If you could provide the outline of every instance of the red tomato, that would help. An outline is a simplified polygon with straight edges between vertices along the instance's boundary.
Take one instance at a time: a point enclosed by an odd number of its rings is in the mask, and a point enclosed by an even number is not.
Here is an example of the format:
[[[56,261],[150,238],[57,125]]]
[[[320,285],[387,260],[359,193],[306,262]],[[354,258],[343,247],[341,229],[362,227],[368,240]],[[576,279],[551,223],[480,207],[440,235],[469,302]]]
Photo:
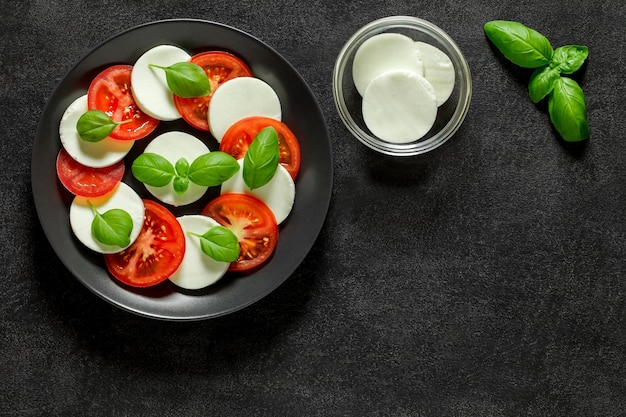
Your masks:
[[[135,287],[145,287],[155,285],[169,278],[179,267],[183,259],[185,251],[185,240],[184,233],[175,216],[167,209],[161,205],[151,200],[143,200],[145,207],[145,217],[143,227],[136,241],[128,248],[118,253],[104,255],[105,263],[108,269],[113,276],[125,284]]]
[[[269,126],[273,126],[278,133],[280,154],[280,162],[287,170],[294,180],[299,172],[301,157],[299,143],[296,137],[286,125],[280,121],[270,118],[257,116],[253,116],[241,120],[232,125],[226,132],[220,143],[220,150],[229,154],[238,159],[242,158],[248,149],[250,144],[256,135],[263,129]]]
[[[125,171],[125,166],[123,160],[109,167],[95,168],[85,166],[73,159],[64,148],[61,148],[56,159],[56,169],[58,178],[65,188],[73,194],[88,198],[101,196],[113,190],[117,184],[121,181]]]
[[[93,79],[88,90],[88,110],[100,110],[106,113],[113,121],[118,122],[132,119],[132,121],[120,125],[114,129],[110,136],[117,139],[128,140],[135,140],[145,137],[155,129],[159,121],[141,111],[134,99],[131,89],[131,77],[132,65],[114,65],[104,70]]]
[[[238,237],[240,246],[240,257],[229,266],[229,271],[240,272],[250,270],[257,267],[267,261],[275,249],[278,239],[278,226],[271,210],[260,200],[255,197],[245,194],[227,193],[213,199],[200,213],[214,219],[219,223],[229,229]]]
[[[208,106],[213,93],[221,84],[230,79],[238,77],[252,76],[252,72],[245,63],[235,56],[229,53],[221,51],[208,51],[193,56],[189,61],[202,67],[208,75],[211,86],[211,93],[207,96],[192,98],[182,98],[174,95],[174,101],[177,108],[184,120],[188,122],[191,126],[204,131],[209,131],[208,116],[207,117]]]

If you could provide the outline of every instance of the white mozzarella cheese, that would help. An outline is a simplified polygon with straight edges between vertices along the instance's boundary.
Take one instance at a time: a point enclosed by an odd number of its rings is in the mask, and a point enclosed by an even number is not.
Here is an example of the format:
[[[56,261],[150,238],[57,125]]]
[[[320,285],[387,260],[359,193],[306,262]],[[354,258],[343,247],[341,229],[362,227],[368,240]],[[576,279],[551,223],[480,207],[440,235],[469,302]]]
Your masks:
[[[76,128],[79,118],[88,110],[87,99],[87,94],[79,97],[71,103],[65,111],[61,119],[59,127],[59,134],[62,145],[71,157],[83,165],[90,167],[97,168],[107,167],[116,163],[123,159],[128,153],[135,142],[131,140],[118,140],[108,137],[98,142],[89,142],[81,139]]]
[[[194,160],[200,156],[210,152],[209,148],[200,140],[194,136],[184,132],[178,131],[171,131],[162,134],[151,141],[146,147],[144,153],[154,153],[166,158],[174,167],[180,158],[185,158],[190,165]],[[193,203],[202,197],[206,192],[208,187],[195,184],[190,181],[188,189],[184,193],[180,194],[176,193],[171,182],[167,185],[162,187],[157,187],[146,185],[146,189],[156,198],[165,203],[175,206],[181,206]]]
[[[286,169],[280,164],[277,170],[270,182],[263,186],[252,190],[246,184],[243,178],[243,158],[238,160],[241,168],[235,175],[223,183],[221,187],[221,195],[229,192],[236,193],[244,193],[252,195],[258,198],[266,204],[273,213],[278,224],[282,223],[288,216],[292,209],[295,201],[295,183]]]
[[[438,106],[441,106],[450,96],[454,88],[455,80],[455,71],[451,60],[445,52],[434,46],[420,41],[414,42],[421,55],[424,67],[424,77],[433,87],[435,91]]]
[[[216,221],[209,217],[201,215],[186,215],[177,218],[185,234],[186,246],[184,257],[182,263],[174,274],[169,278],[173,283],[182,288],[193,290],[204,288],[215,283],[224,276],[228,269],[230,263],[218,261],[203,253],[200,245],[200,241],[198,237],[187,232],[191,232],[202,235],[207,232],[211,227],[219,225]]]
[[[95,215],[93,211],[92,206],[96,208],[99,213],[103,214],[107,211],[113,209],[122,209],[129,213],[133,221],[133,225],[130,237],[130,245],[136,240],[143,226],[145,208],[141,197],[129,186],[122,181],[114,190],[104,196],[95,198],[87,198],[76,196],[71,203],[69,213],[70,225],[73,232],[78,239],[87,247],[95,252],[104,253],[117,253],[124,249],[114,245],[106,245],[96,240],[91,231],[91,226]]]
[[[138,58],[133,67],[131,74],[131,87],[133,95],[137,104],[143,112],[157,119],[165,121],[178,120],[181,116],[174,103],[174,96],[168,86],[164,69],[151,67],[150,64],[168,67],[176,63],[188,61],[191,57],[185,50],[173,45],[159,45],[150,49]]]
[[[213,94],[208,111],[208,120],[211,132],[218,142],[221,142],[222,137],[231,125],[244,118],[252,116],[264,116],[281,121],[282,113],[280,99],[272,87],[262,80],[252,77],[239,77],[224,82]]]
[[[434,90],[431,84],[423,77],[413,72],[405,71],[390,71],[376,77],[369,85],[365,91],[362,103],[362,110],[364,122],[374,135],[383,140],[394,143],[407,143],[420,139],[429,131],[435,122],[438,110]]]
[[[352,74],[355,87],[362,96],[371,81],[380,75],[388,71],[395,70],[400,70],[411,71],[421,75],[423,74],[423,65],[421,60],[419,51],[415,46],[414,41],[406,35],[395,33],[381,33],[366,40],[357,50],[353,60]]]

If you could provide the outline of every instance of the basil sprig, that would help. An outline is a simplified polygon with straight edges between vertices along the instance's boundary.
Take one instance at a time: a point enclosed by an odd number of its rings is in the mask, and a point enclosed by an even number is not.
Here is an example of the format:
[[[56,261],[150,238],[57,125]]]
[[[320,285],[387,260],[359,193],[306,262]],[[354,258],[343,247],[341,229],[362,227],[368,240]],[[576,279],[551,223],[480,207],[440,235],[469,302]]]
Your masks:
[[[151,67],[157,68],[165,71],[166,79],[169,89],[176,95],[183,98],[201,97],[210,94],[211,90],[210,82],[206,73],[203,68],[196,64],[189,62],[179,62],[167,67],[161,66],[154,64],[150,64]]]
[[[184,158],[180,158],[174,165],[162,156],[155,153],[145,152],[138,156],[133,162],[131,170],[136,179],[147,185],[155,187],[163,187],[173,182],[173,187],[176,193],[181,194],[187,190],[190,182],[202,186],[217,186],[233,176],[240,169],[237,161],[230,155],[220,151],[213,151],[200,156],[190,163]]]
[[[237,260],[240,254],[240,246],[237,236],[227,228],[223,226],[213,226],[208,231],[201,235],[193,232],[187,232],[191,235],[199,238],[202,252],[206,255],[218,261],[225,262],[233,262]]]
[[[548,97],[548,110],[551,122],[564,140],[568,142],[578,142],[589,138],[589,131],[584,93],[576,81],[562,75],[569,75],[579,70],[584,63],[588,55],[588,47],[578,45],[568,45],[553,49],[547,38],[538,32],[518,22],[510,21],[496,20],[485,23],[484,29],[487,36],[506,58],[518,66],[533,69],[528,85],[529,95],[534,104]]]
[[[94,214],[94,218],[91,225],[91,231],[94,238],[103,244],[117,246],[121,248],[127,247],[130,243],[130,237],[133,226],[133,222],[129,213],[121,209],[111,209],[101,214],[90,202],[90,206]]]
[[[268,126],[260,131],[255,137],[251,143],[244,157],[243,168],[243,180],[250,189],[255,189],[261,187],[269,182],[272,178],[277,170],[280,157],[278,135],[274,127]]]
[[[88,142],[98,142],[108,137],[117,126],[132,121],[128,119],[121,122],[114,122],[105,112],[98,110],[89,110],[81,115],[78,120],[76,126],[79,137]]]

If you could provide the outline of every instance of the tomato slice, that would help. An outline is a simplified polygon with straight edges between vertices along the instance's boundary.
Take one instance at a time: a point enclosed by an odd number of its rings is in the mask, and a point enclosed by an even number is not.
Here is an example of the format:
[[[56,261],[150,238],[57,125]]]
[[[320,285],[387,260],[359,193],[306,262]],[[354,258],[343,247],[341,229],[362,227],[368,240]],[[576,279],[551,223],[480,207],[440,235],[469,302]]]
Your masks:
[[[208,117],[207,114],[209,103],[213,93],[220,85],[226,81],[237,77],[252,76],[252,72],[248,66],[241,60],[237,57],[229,53],[221,51],[207,51],[193,56],[189,61],[202,67],[208,75],[211,85],[211,94],[202,97],[192,98],[182,98],[174,95],[174,101],[177,108],[183,119],[192,126],[203,131],[209,131]]]
[[[102,196],[114,189],[117,184],[121,181],[125,171],[125,166],[123,161],[107,167],[99,168],[88,167],[74,160],[65,149],[62,147],[57,156],[56,163],[57,176],[64,187],[70,192],[75,195],[89,198]]]
[[[185,239],[183,230],[176,218],[168,209],[153,201],[144,199],[145,215],[143,227],[138,237],[130,247],[118,253],[104,255],[105,263],[110,273],[121,282],[134,287],[145,287],[155,285],[169,278],[179,267],[183,259],[185,251]]]
[[[250,195],[234,193],[227,193],[219,196],[208,203],[201,213],[216,220],[220,224],[228,228],[238,237],[241,249],[239,258],[229,266],[229,271],[240,272],[247,271],[259,266],[268,260],[275,249],[278,239],[278,225],[272,212],[262,201]]]
[[[299,172],[301,157],[299,143],[296,137],[288,127],[287,125],[280,121],[270,118],[258,116],[254,116],[240,120],[232,125],[226,132],[220,143],[220,150],[229,154],[238,159],[242,158],[248,150],[250,144],[256,135],[263,129],[269,126],[273,126],[277,131],[279,140],[280,162],[287,170],[294,180]]]
[[[133,120],[117,126],[110,135],[112,138],[124,140],[135,140],[145,137],[155,129],[160,121],[142,112],[133,98],[131,87],[131,79],[132,65],[114,65],[99,73],[92,81],[88,90],[88,110],[100,110],[106,113],[113,121],[118,122]]]

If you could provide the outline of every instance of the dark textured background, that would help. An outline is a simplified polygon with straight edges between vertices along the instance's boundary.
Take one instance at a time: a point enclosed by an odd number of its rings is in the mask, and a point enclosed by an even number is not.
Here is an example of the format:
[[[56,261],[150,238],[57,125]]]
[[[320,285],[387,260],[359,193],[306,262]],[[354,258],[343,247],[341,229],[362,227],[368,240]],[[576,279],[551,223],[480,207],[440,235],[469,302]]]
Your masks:
[[[0,416],[199,416],[337,416],[618,416],[626,414],[626,309],[626,168],[624,57],[626,7],[621,0],[575,1],[352,1],[347,0],[210,2],[206,1],[1,1],[0,60],[1,232],[0,331]],[[332,201],[325,225],[311,253],[288,281],[263,301],[229,316],[203,322],[173,323],[145,319],[120,310],[97,298],[69,274],[46,241],[35,213],[30,185],[31,152],[38,118],[60,79],[89,50],[116,33],[145,22],[176,17],[204,18],[235,26],[265,41],[288,59],[310,85],[322,107],[332,136],[335,174]],[[472,68],[474,95],[468,118],[454,139],[427,156],[399,160],[381,158],[352,139],[335,112],[330,89],[333,61],[348,36],[370,20],[396,14],[414,15],[434,22],[456,39]],[[485,39],[481,25],[492,19],[518,20],[544,33],[554,45],[585,44],[591,49],[587,67],[579,78],[587,97],[592,139],[584,147],[566,147],[554,136],[545,107],[532,105],[525,90],[529,73],[506,63]]]

